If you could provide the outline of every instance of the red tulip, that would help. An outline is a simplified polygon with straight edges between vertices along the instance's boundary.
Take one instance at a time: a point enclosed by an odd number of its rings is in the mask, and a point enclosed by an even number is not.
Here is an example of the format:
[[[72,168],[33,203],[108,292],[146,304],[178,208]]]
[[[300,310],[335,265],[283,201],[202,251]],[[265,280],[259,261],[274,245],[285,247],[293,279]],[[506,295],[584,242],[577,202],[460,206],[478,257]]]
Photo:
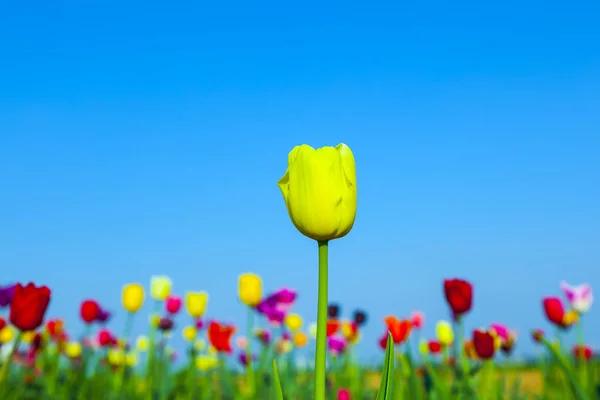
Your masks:
[[[392,316],[385,317],[385,321],[388,330],[391,334],[395,344],[400,344],[406,341],[411,331],[412,326],[412,322],[409,320],[405,320],[399,321],[396,317]]]
[[[387,331],[383,336],[379,338],[378,343],[381,349],[386,350],[388,334]]]
[[[98,331],[98,344],[102,347],[106,347],[113,346],[117,344],[117,340],[115,336],[107,329],[102,329]]]
[[[473,345],[476,353],[479,358],[484,360],[491,359],[494,355],[495,350],[494,341],[494,336],[490,332],[478,330],[473,331]]]
[[[6,325],[6,320],[4,318],[0,317],[0,330],[2,330],[7,324]]]
[[[439,354],[441,351],[442,347],[440,342],[435,340],[430,340],[428,343],[428,349],[431,354]]]
[[[86,300],[81,303],[80,312],[80,316],[83,321],[89,325],[97,320],[101,312],[101,308],[97,302],[93,300]]]
[[[166,299],[165,306],[167,312],[172,315],[177,314],[180,310],[182,306],[182,301],[181,297],[173,295],[171,295]]]
[[[565,317],[566,313],[562,302],[559,298],[555,297],[547,297],[543,299],[543,305],[544,311],[548,320],[552,323],[561,328],[565,328]]]
[[[209,341],[214,348],[219,352],[232,353],[231,339],[236,330],[235,326],[223,325],[217,322],[213,321],[209,324],[208,331],[208,337]]]
[[[458,318],[472,309],[473,297],[473,287],[468,281],[459,279],[444,280],[444,292],[446,300],[452,311],[454,318]]]
[[[589,346],[581,345],[577,345],[573,347],[573,353],[576,358],[582,358],[586,360],[590,360],[591,359],[593,355],[593,351],[592,350]]]
[[[336,319],[328,319],[327,322],[327,337],[330,337],[336,334],[339,330],[341,326],[340,322]]]
[[[33,283],[29,283],[24,287],[20,284],[16,285],[13,299],[10,306],[10,315],[9,319],[11,323],[21,331],[31,331],[37,329],[42,325],[43,319],[50,301],[51,295],[51,291],[47,286],[36,287]]]

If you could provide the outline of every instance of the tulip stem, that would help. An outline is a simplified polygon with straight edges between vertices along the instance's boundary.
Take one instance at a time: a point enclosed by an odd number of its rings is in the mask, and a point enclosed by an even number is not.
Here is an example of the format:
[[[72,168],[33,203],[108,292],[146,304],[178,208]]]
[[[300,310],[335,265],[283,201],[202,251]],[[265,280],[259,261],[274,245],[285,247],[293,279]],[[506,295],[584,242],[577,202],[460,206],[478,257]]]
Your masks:
[[[253,398],[255,391],[255,387],[253,365],[253,361],[252,350],[251,345],[253,337],[254,313],[254,307],[248,307],[247,345],[246,350],[246,354],[247,382],[249,393],[249,397]]]
[[[318,241],[319,267],[318,296],[317,330],[316,339],[315,374],[314,393],[314,400],[326,400],[326,356],[327,344],[326,340],[328,301],[328,241]]]
[[[16,338],[10,353],[0,369],[0,382],[3,382],[7,375],[11,364],[14,357],[18,350],[22,337],[22,333],[20,330]]]

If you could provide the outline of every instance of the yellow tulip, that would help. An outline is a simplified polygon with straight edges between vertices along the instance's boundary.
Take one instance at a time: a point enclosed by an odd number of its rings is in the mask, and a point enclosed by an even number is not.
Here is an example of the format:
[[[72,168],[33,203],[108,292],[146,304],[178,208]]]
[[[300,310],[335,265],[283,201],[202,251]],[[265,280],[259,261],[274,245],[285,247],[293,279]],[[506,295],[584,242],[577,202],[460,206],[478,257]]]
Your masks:
[[[137,338],[136,345],[137,349],[140,351],[144,352],[148,350],[149,346],[149,341],[148,337],[144,336],[140,336]]]
[[[192,342],[196,338],[197,332],[196,328],[193,326],[188,326],[183,329],[182,334],[185,340],[189,342]]]
[[[279,340],[276,344],[276,352],[280,354],[285,354],[289,353],[293,349],[293,345],[292,341],[285,339],[283,340]]]
[[[428,341],[424,339],[421,339],[419,342],[419,353],[422,355],[427,355],[429,352],[429,348]]]
[[[23,343],[27,344],[31,344],[36,335],[36,331],[25,331],[27,332],[23,332],[22,335],[21,339]]]
[[[240,299],[244,304],[248,306],[253,307],[257,306],[260,302],[262,298],[262,283],[261,278],[257,275],[250,273],[246,273],[239,276],[238,287],[238,294]]]
[[[328,146],[316,149],[304,144],[296,147],[288,154],[288,167],[284,176],[279,180],[278,184],[286,203],[288,213],[294,225],[303,235],[318,241],[326,241],[340,238],[349,233],[354,224],[357,204],[356,170],[353,153],[347,145],[341,143],[335,147]]]
[[[197,357],[196,356],[195,362],[197,369],[201,371],[206,371],[210,370],[214,368],[218,365],[218,358],[214,356],[211,356],[201,355]]]
[[[145,294],[143,286],[137,283],[132,283],[124,286],[122,292],[122,305],[125,310],[131,313],[134,313],[140,310],[144,302]]]
[[[285,324],[287,328],[293,332],[295,332],[301,329],[303,322],[302,317],[296,314],[288,314],[285,319]]]
[[[125,361],[125,354],[123,350],[119,349],[112,349],[114,350],[109,350],[107,354],[109,362],[113,365],[117,366],[122,365]]]
[[[0,343],[6,344],[11,342],[14,339],[15,335],[15,331],[13,327],[9,325],[6,325],[5,327],[0,330]]]
[[[151,282],[150,287],[151,297],[156,300],[164,301],[171,293],[172,283],[171,279],[167,276],[151,276]]]
[[[208,299],[208,294],[205,292],[187,292],[185,299],[185,305],[188,313],[191,317],[195,318],[199,318],[203,316],[206,310]]]
[[[447,321],[442,321],[437,322],[436,329],[436,335],[440,343],[445,346],[448,346],[452,344],[454,340],[454,333],[451,324]]]
[[[304,346],[307,344],[308,340],[308,338],[306,334],[302,332],[296,332],[293,338],[294,345],[299,348]]]
[[[75,341],[71,341],[66,344],[64,350],[67,356],[71,358],[76,358],[80,356],[82,351],[82,347],[80,343],[80,342]]]
[[[149,315],[149,321],[151,326],[155,328],[156,328],[159,326],[161,317],[160,316],[160,315],[156,313]]]
[[[136,353],[132,351],[127,354],[125,358],[125,362],[129,367],[133,367],[137,365],[138,360],[137,355]]]

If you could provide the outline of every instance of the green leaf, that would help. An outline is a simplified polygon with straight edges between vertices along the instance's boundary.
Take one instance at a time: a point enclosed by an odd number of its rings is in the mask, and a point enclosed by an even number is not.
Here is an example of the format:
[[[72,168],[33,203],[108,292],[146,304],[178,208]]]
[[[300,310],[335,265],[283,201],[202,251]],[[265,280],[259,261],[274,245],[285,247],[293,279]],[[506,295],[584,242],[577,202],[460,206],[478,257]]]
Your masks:
[[[379,390],[377,395],[376,400],[388,400],[392,399],[391,393],[392,391],[392,387],[394,364],[394,345],[391,334],[388,331],[388,335],[386,347],[385,357]]]
[[[274,359],[272,364],[273,368],[273,373],[275,386],[276,398],[278,400],[283,400],[283,393],[279,375],[278,372],[276,360]]]
[[[566,376],[569,384],[570,388],[575,400],[589,400],[590,398],[582,387],[578,382],[575,376],[572,365],[569,362],[559,350],[549,342],[546,338],[542,337],[541,342],[552,355]]]

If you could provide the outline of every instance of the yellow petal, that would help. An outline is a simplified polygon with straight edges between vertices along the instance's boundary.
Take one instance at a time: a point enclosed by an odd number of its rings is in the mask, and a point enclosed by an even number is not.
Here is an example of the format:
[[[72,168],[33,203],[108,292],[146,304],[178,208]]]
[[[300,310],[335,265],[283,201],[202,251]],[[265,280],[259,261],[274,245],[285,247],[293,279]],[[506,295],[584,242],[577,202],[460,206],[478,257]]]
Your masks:
[[[250,273],[246,273],[239,276],[238,287],[238,295],[240,299],[244,304],[248,306],[253,307],[257,306],[260,302],[262,298],[262,283],[261,278],[257,275]]]
[[[5,327],[0,330],[0,343],[4,343],[5,344],[9,343],[14,339],[15,335],[15,331],[13,327],[9,325],[6,325]]]
[[[122,292],[122,304],[124,309],[130,313],[134,313],[140,310],[143,305],[144,301],[145,295],[144,289],[142,285],[138,283],[132,283],[124,286]]]
[[[185,340],[191,342],[196,338],[197,332],[196,328],[193,326],[188,326],[184,328],[182,333]]]
[[[293,338],[294,345],[299,348],[303,347],[307,344],[308,340],[308,338],[306,334],[302,332],[296,332]]]
[[[300,232],[306,236],[319,241],[331,240],[345,236],[351,229],[354,223],[356,212],[357,193],[356,186],[356,174],[354,157],[349,147],[343,144],[334,147],[327,146],[316,150],[307,145],[296,146],[288,156],[288,169],[278,183],[286,204],[289,215],[293,223]]]
[[[80,356],[82,351],[82,347],[80,343],[80,342],[75,341],[71,341],[66,344],[64,350],[66,355],[71,358],[76,358]]]
[[[303,322],[302,317],[297,314],[288,314],[285,319],[285,324],[290,331],[295,332],[301,329]]]
[[[442,321],[437,322],[436,329],[436,334],[439,342],[443,345],[448,346],[452,344],[454,340],[454,333],[451,324],[447,321]]]
[[[167,276],[151,276],[151,282],[150,287],[151,297],[156,300],[163,301],[170,295],[172,286],[172,280]]]
[[[213,356],[209,356],[201,355],[197,357],[196,356],[195,362],[197,369],[201,371],[206,371],[210,370],[214,368],[218,365],[218,359]]]
[[[36,332],[34,331],[26,331],[28,332],[23,332],[22,335],[21,339],[23,343],[27,344],[31,344],[34,338],[35,338]]]
[[[429,353],[429,348],[428,341],[424,339],[421,339],[419,342],[419,353],[423,355],[425,355]]]
[[[203,316],[206,311],[207,304],[208,300],[208,294],[205,292],[187,292],[185,300],[186,309],[189,315],[194,318],[199,318]]]
[[[149,341],[148,337],[144,336],[140,336],[137,338],[136,345],[137,349],[140,351],[144,352],[148,350],[149,346]]]

